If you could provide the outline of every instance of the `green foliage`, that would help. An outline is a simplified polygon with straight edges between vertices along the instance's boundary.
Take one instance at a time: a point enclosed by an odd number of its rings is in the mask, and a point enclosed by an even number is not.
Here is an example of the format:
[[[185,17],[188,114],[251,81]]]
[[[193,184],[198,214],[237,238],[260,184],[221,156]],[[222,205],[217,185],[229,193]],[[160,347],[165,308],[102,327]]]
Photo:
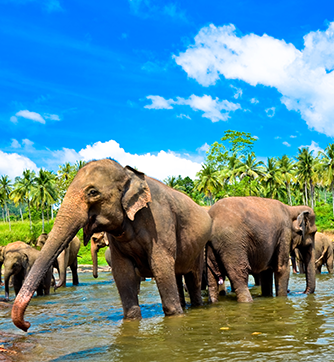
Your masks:
[[[314,209],[316,216],[316,224],[319,232],[321,232],[325,230],[334,230],[334,221],[332,207],[330,204],[321,204],[323,205],[316,206]]]

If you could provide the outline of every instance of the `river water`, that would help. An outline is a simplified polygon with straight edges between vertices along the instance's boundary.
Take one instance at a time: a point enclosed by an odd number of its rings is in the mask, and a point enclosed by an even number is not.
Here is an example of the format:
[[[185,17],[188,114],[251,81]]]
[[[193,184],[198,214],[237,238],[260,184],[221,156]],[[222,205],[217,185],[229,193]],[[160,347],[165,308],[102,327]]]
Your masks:
[[[204,295],[205,306],[198,308],[187,308],[183,317],[164,317],[157,288],[153,281],[146,281],[141,284],[140,303],[143,317],[141,321],[122,321],[122,309],[116,286],[110,273],[99,273],[99,278],[95,279],[88,273],[79,274],[80,286],[63,288],[47,297],[34,297],[26,311],[25,318],[32,323],[28,333],[21,332],[11,323],[9,310],[0,310],[0,330],[15,334],[13,342],[25,349],[23,355],[11,356],[13,361],[28,362],[63,362],[80,361],[84,362],[129,361],[159,362],[184,361],[313,361],[334,360],[333,344],[334,340],[334,276],[325,273],[317,276],[317,285],[316,294],[307,296],[301,293],[305,287],[305,278],[301,275],[291,275],[289,286],[291,292],[287,298],[260,298],[260,287],[254,287],[251,277],[249,285],[255,302],[248,304],[237,303],[234,293],[229,293],[227,297],[221,297],[219,304],[209,305]]]

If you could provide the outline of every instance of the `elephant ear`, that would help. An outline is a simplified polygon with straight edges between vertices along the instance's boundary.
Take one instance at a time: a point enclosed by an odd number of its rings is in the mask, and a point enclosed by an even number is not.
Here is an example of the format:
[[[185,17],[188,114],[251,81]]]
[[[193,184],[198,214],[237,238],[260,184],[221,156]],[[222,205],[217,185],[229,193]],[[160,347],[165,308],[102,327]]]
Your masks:
[[[152,202],[150,190],[145,178],[145,174],[136,170],[129,166],[127,166],[124,168],[129,178],[129,180],[125,187],[124,193],[122,199],[122,205],[129,219],[133,221],[136,213],[143,208],[147,206],[148,202]]]
[[[298,233],[299,234],[301,233],[304,239],[306,233],[310,228],[310,220],[309,222],[310,211],[306,210],[299,214],[297,218],[293,223],[294,231]]]

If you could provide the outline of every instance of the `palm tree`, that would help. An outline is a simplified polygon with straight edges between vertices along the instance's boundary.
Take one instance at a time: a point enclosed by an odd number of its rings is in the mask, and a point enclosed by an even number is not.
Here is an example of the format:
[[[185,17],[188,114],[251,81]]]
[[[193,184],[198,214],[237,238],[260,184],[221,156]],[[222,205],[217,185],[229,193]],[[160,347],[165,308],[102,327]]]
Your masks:
[[[334,143],[328,145],[324,152],[320,152],[321,157],[321,163],[324,175],[325,181],[329,186],[331,190],[332,194],[333,202],[332,200],[333,216],[334,214]]]
[[[280,189],[281,186],[283,182],[282,182],[280,169],[278,163],[278,161],[274,158],[267,158],[267,163],[264,167],[264,173],[263,182],[267,189],[269,188],[269,192],[267,192],[267,196],[268,195],[272,198],[278,198],[278,195],[281,194]]]
[[[167,178],[162,181],[168,186],[177,190],[181,191],[185,191],[185,188],[181,185],[180,185],[178,181],[180,180],[180,175],[177,179],[175,176],[168,176]]]
[[[203,192],[209,199],[210,205],[212,205],[213,201],[213,194],[223,187],[223,181],[220,172],[210,163],[206,164],[203,164],[201,170],[195,175],[199,178],[195,182],[195,186],[199,192]]]
[[[280,170],[281,176],[285,185],[288,198],[289,205],[292,206],[291,191],[290,189],[291,183],[294,179],[295,171],[295,164],[292,159],[291,159],[286,155],[284,155],[280,158],[278,158],[278,166]]]
[[[7,206],[7,202],[9,199],[9,195],[11,191],[12,187],[11,181],[7,175],[4,175],[0,177],[0,196],[5,207],[6,217],[8,221],[10,230],[11,232],[11,227],[9,211]]]
[[[251,180],[254,180],[260,178],[264,176],[263,162],[261,161],[257,161],[256,157],[254,152],[251,152],[242,158],[241,164],[239,168],[240,176],[241,181],[244,177],[248,177],[249,181],[249,195],[251,195]]]
[[[44,210],[45,206],[54,204],[57,200],[57,194],[55,188],[55,176],[51,172],[40,169],[39,173],[35,180],[36,185],[32,191],[32,201],[37,207],[41,207],[42,211],[42,232],[44,232]]]
[[[314,177],[315,175],[314,168],[316,164],[316,160],[313,155],[313,151],[310,151],[308,147],[305,147],[298,150],[299,153],[297,157],[298,162],[297,163],[297,176],[304,182],[305,194],[305,200],[308,205],[308,184],[310,187],[310,192],[311,208],[314,208]]]
[[[87,161],[80,160],[78,161],[76,161],[75,166],[75,170],[78,171],[84,166],[85,166],[86,162]]]
[[[32,232],[31,209],[31,202],[32,198],[31,196],[32,190],[35,185],[35,172],[28,169],[23,171],[23,176],[15,178],[14,190],[10,194],[10,196],[13,200],[15,204],[23,203],[27,203],[29,216],[30,230]]]

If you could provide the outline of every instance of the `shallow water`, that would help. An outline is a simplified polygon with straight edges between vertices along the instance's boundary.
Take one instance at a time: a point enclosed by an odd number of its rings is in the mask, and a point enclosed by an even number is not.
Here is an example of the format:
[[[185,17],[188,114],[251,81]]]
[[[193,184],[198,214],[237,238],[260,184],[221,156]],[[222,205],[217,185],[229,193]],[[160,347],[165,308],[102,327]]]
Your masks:
[[[32,324],[28,333],[21,332],[11,323],[9,310],[0,310],[0,329],[10,333],[16,333],[15,342],[25,347],[24,355],[13,359],[21,362],[40,361],[64,362],[81,361],[101,362],[110,361],[167,361],[269,361],[314,361],[333,360],[332,343],[334,339],[334,276],[326,274],[318,275],[316,294],[307,296],[301,293],[305,287],[305,277],[298,275],[291,275],[289,286],[291,292],[287,298],[261,298],[259,287],[252,287],[253,283],[251,278],[249,283],[254,300],[251,304],[238,304],[233,293],[221,298],[217,305],[208,305],[205,297],[206,305],[200,308],[187,308],[184,317],[164,317],[158,292],[154,281],[144,281],[141,286],[140,301],[143,317],[141,321],[123,322],[122,317],[122,308],[115,284],[110,273],[100,273],[98,279],[94,279],[90,273],[79,274],[80,286],[63,288],[47,297],[33,297],[24,317]]]

